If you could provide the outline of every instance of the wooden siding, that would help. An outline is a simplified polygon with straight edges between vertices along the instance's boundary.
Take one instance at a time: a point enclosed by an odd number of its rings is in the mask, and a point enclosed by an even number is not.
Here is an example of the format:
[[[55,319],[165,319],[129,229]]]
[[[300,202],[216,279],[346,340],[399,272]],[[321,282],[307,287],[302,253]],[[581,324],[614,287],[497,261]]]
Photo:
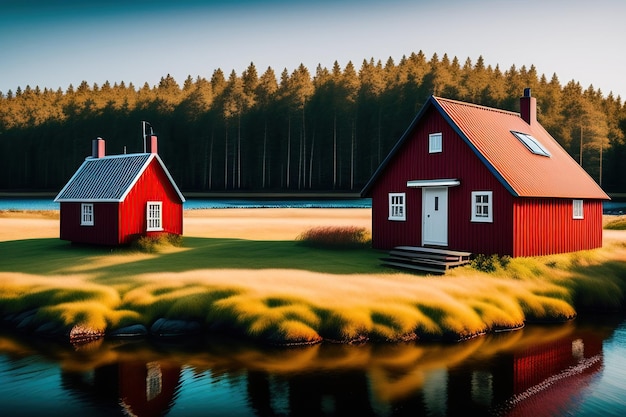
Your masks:
[[[512,228],[513,196],[500,183],[438,112],[431,108],[418,123],[408,139],[380,175],[371,191],[372,207],[373,246],[378,249],[388,249],[400,245],[422,245],[422,188],[407,188],[407,180],[459,179],[462,184],[448,189],[448,244],[447,248],[475,253],[512,253]],[[471,223],[471,191],[493,191],[493,223]],[[406,192],[406,221],[388,221],[388,195],[392,192]],[[428,154],[428,134],[441,131],[443,152]]]
[[[169,233],[183,235],[183,214],[182,203],[163,170],[156,160],[153,160],[143,173],[125,199],[120,205],[118,239],[120,243],[129,243],[138,236],[150,234]],[[162,218],[163,232],[146,232],[147,224],[146,207],[148,201],[162,201]]]
[[[561,253],[598,248],[602,246],[602,200],[587,200],[583,202],[584,219],[573,219],[572,208],[572,199],[546,199],[519,198],[514,205],[514,245],[513,256],[538,256],[556,253]]]
[[[75,242],[92,244],[113,245],[118,244],[117,234],[119,226],[117,212],[117,203],[94,203],[94,226],[81,226],[81,202],[60,202],[60,239]]]

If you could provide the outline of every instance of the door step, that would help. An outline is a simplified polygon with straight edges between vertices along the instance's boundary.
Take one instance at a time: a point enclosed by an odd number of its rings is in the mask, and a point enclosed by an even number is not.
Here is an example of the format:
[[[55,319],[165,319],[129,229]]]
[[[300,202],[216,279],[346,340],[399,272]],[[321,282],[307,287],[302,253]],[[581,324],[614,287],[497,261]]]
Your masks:
[[[466,264],[470,262],[471,253],[435,248],[408,246],[398,246],[389,251],[389,256],[381,259],[383,265],[401,269],[431,273],[436,274],[443,274],[449,269]]]

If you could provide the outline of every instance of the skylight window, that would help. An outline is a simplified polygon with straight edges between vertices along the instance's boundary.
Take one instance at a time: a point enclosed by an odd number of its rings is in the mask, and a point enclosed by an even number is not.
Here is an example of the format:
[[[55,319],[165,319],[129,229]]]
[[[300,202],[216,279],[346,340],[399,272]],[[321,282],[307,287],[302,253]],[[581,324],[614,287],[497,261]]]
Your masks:
[[[532,153],[543,156],[550,157],[551,155],[543,145],[535,138],[532,135],[515,131],[511,131]]]

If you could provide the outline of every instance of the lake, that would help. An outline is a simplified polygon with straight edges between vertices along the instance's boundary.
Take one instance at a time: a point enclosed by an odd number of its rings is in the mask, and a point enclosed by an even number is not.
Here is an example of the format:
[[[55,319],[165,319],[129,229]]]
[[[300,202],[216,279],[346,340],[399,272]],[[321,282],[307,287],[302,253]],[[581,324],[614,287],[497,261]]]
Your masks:
[[[100,340],[89,344],[73,346],[23,339],[14,334],[0,333],[0,400],[3,416],[27,416],[86,415],[91,416],[348,416],[503,416],[624,416],[626,408],[626,315],[579,318],[571,323],[555,325],[528,325],[524,329],[480,337],[459,343],[419,343],[344,345],[330,344],[285,348],[262,347],[216,337],[199,340],[125,340]]]
[[[292,198],[287,199],[245,198],[232,199],[226,198],[190,198],[183,204],[184,210],[203,209],[240,208],[371,208],[371,199],[365,198],[339,198],[335,199],[329,198],[300,198],[296,199]],[[28,198],[0,197],[0,210],[59,210],[59,203],[54,202],[52,198]],[[626,202],[614,201],[604,202],[604,214],[626,214]]]
[[[243,198],[236,199],[220,198],[204,199],[196,198],[190,198],[183,204],[184,210],[203,209],[240,208],[371,208],[371,199],[351,198],[338,198],[336,199],[326,198],[308,199],[310,198],[286,199],[275,199],[257,198],[253,199]],[[28,198],[0,197],[0,210],[59,210],[60,204],[54,202],[52,198]]]

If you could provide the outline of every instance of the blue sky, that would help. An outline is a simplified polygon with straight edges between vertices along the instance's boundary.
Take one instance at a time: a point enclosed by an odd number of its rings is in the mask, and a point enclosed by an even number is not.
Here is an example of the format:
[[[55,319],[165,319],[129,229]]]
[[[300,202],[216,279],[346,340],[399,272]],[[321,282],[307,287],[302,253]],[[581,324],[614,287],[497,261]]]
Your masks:
[[[70,84],[77,86],[83,81],[100,85],[106,81],[132,83],[138,88],[147,82],[152,86],[158,83],[161,77],[171,74],[181,86],[187,76],[210,78],[216,68],[221,68],[227,76],[233,69],[238,75],[253,61],[260,76],[270,65],[278,75],[286,68],[290,73],[302,62],[313,75],[318,64],[330,69],[336,60],[342,68],[351,60],[358,70],[364,58],[385,61],[390,57],[398,62],[402,56],[422,50],[429,60],[433,54],[455,56],[463,63],[469,57],[474,64],[481,54],[487,64],[505,71],[512,66],[533,65],[549,78],[556,72],[562,85],[573,79],[586,88],[591,85],[626,100],[626,1],[622,0],[336,0],[205,1],[193,0],[128,0],[90,1],[0,0],[0,90],[4,93],[26,85],[65,90]]]

